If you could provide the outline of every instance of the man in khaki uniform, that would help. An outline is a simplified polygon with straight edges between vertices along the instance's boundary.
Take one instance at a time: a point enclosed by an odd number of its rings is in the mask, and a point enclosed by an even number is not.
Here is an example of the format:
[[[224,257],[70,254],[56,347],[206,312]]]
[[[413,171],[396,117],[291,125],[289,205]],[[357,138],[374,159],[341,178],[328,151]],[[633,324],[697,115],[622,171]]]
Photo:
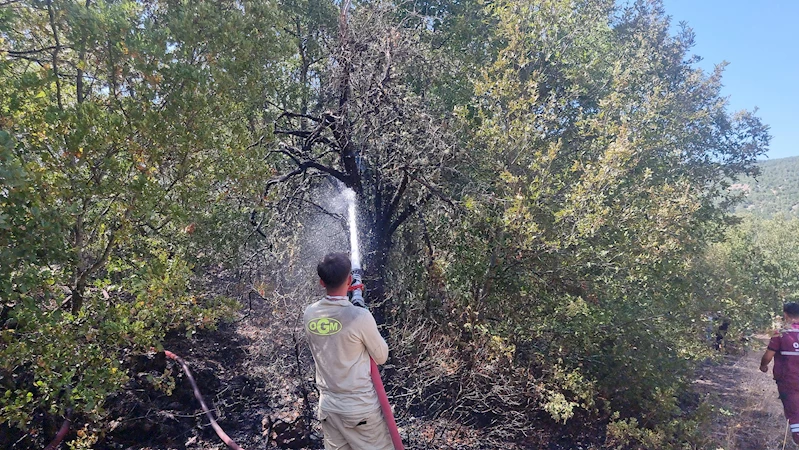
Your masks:
[[[325,288],[327,296],[306,308],[304,315],[304,326],[316,367],[316,382],[320,392],[319,415],[324,435],[324,445],[327,450],[393,450],[393,445],[370,375],[370,356],[378,364],[384,364],[388,356],[387,344],[378,331],[374,318],[367,309],[355,306],[348,300],[347,291],[351,281],[351,263],[348,256],[342,253],[330,253],[317,266],[320,283]]]

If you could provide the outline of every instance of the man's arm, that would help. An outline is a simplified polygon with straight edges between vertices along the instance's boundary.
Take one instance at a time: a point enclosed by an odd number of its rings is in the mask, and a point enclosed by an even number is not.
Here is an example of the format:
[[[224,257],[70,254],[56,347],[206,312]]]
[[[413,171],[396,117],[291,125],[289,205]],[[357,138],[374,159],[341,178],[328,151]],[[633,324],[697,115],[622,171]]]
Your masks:
[[[766,373],[768,372],[768,366],[777,352],[773,351],[775,350],[767,349],[763,355],[761,359],[760,367],[760,371]]]
[[[368,353],[375,362],[379,365],[383,364],[387,361],[388,355],[388,347],[385,341],[378,331],[376,323],[372,315],[367,310],[361,319],[360,323],[361,327],[361,336]]]

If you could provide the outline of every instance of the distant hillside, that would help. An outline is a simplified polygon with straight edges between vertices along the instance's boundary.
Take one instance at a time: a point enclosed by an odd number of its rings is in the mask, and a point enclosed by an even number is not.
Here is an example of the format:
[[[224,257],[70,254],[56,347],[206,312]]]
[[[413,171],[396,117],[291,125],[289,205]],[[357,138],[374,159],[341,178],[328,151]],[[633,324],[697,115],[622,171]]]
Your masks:
[[[737,207],[736,212],[749,212],[759,216],[770,217],[779,213],[783,213],[793,216],[799,216],[799,157],[790,157],[759,162],[761,174],[754,178],[748,177],[740,180],[733,188],[743,190],[746,194],[744,201]]]

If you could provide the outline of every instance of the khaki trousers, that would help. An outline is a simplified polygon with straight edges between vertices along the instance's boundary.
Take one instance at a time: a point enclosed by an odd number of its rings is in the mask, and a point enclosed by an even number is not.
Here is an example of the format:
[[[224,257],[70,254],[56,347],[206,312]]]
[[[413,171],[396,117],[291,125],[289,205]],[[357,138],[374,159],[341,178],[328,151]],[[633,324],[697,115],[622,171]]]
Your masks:
[[[320,411],[320,417],[324,439],[325,450],[394,450],[393,443],[390,436],[387,425],[380,408],[371,412],[355,415],[334,413],[324,411]]]

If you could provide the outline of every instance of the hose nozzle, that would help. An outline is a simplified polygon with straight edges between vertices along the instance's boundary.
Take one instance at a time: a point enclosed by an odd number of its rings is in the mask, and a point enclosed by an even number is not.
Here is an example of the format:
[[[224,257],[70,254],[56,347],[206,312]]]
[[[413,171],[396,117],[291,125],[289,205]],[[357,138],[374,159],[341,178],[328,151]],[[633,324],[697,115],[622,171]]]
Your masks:
[[[362,271],[359,267],[352,270],[352,283],[349,289],[351,296],[350,301],[355,305],[360,307],[367,308],[364,297],[364,293],[365,287],[362,282]]]

